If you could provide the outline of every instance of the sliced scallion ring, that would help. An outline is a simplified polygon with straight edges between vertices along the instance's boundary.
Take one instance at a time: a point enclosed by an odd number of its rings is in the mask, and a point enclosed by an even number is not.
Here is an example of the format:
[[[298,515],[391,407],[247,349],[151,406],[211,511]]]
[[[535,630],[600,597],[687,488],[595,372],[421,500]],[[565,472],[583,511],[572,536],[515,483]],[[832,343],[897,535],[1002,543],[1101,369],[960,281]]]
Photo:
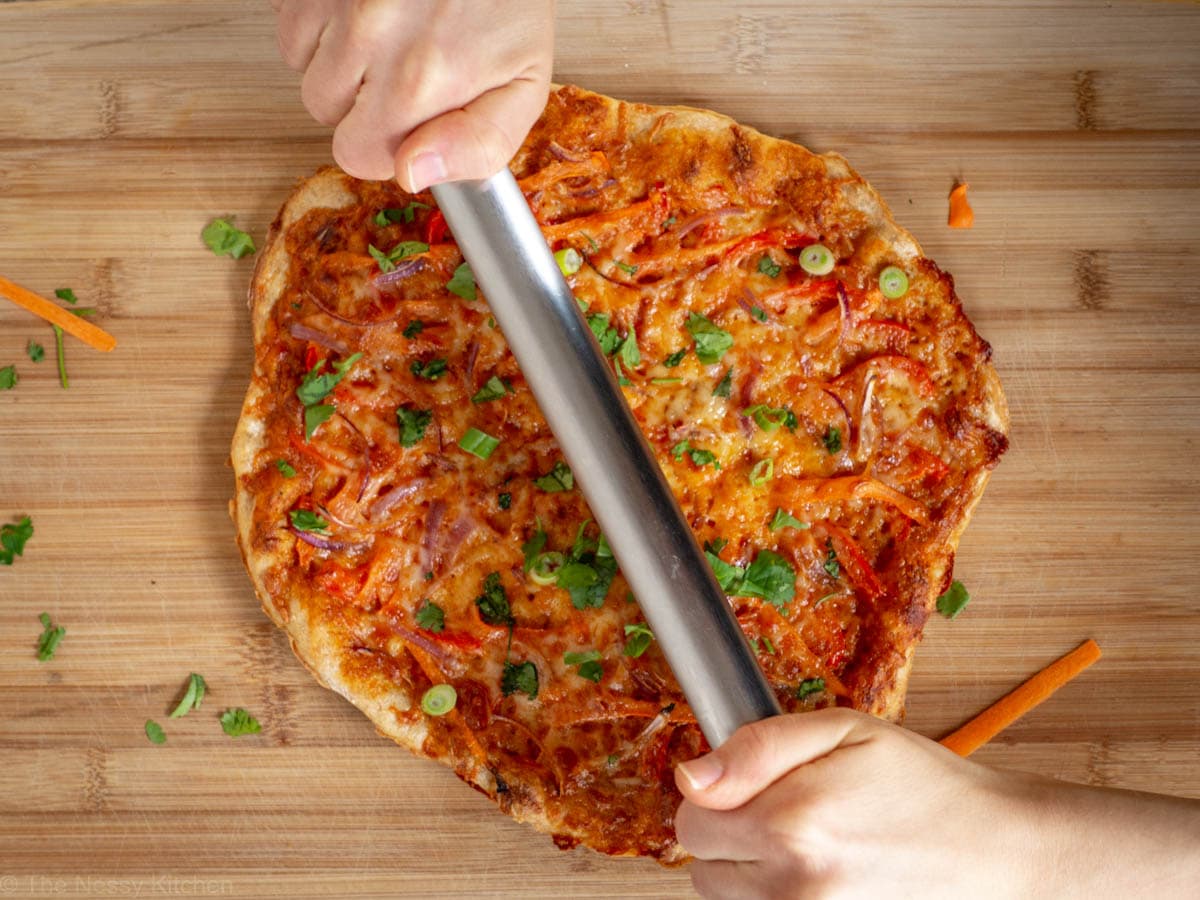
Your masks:
[[[555,584],[557,580],[559,571],[567,562],[563,553],[550,551],[539,554],[535,559],[530,569],[529,578],[539,585],[545,586]]]
[[[457,695],[455,688],[449,684],[438,684],[428,689],[421,698],[421,708],[428,715],[438,717],[446,714],[456,707]]]
[[[752,468],[749,474],[749,480],[751,485],[756,487],[761,486],[772,479],[774,472],[774,462],[773,458],[766,458],[758,461]]]
[[[487,460],[500,443],[499,439],[472,427],[463,435],[458,444],[461,449],[483,460]]]
[[[834,269],[835,261],[833,253],[826,246],[819,244],[813,244],[804,248],[799,255],[799,262],[802,269],[806,272],[813,275],[827,275]]]
[[[581,254],[573,248],[568,247],[555,252],[555,259],[563,275],[568,277],[578,272],[583,263],[583,258]]]
[[[909,286],[909,280],[907,275],[901,268],[894,266],[888,266],[881,271],[878,282],[881,291],[887,299],[899,299],[907,293]]]

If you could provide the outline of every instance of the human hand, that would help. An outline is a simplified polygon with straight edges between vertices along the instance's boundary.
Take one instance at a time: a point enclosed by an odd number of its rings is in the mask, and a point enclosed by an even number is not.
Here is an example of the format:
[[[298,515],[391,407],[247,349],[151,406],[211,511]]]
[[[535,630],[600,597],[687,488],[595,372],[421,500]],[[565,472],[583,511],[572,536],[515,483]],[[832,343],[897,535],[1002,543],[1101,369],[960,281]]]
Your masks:
[[[542,110],[547,96],[553,55],[553,0],[270,0],[278,15],[278,41],[285,63],[303,74],[301,94],[305,106],[318,122],[334,126],[333,157],[348,175],[382,181],[394,177],[411,194],[442,181],[488,177],[507,165]]]
[[[1185,897],[1200,880],[1200,805],[1196,801],[1085,787],[977,765],[918,735],[850,710],[832,709],[768,719],[743,727],[715,752],[676,768],[676,781],[685,798],[676,816],[677,837],[693,856],[692,879],[699,893],[709,898],[912,897]]]

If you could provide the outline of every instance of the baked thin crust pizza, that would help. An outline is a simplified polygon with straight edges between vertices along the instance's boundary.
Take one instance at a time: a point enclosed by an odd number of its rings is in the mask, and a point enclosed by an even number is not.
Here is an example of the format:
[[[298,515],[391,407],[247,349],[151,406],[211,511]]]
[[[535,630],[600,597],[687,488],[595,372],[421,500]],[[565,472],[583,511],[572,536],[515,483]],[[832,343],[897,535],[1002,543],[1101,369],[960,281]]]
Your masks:
[[[232,449],[237,537],[260,601],[316,677],[364,711],[383,735],[450,768],[515,818],[553,835],[556,844],[677,863],[687,858],[674,838],[673,766],[708,748],[585,502],[566,463],[431,196],[358,181],[330,167],[301,182],[274,221],[250,291],[256,362]],[[955,545],[1006,443],[1006,407],[988,350],[962,311],[951,281],[893,221],[881,198],[840,158],[767,137],[712,112],[624,103],[570,86],[557,91],[511,166],[580,304],[785,711],[843,705],[898,720],[914,648],[937,597],[949,584]]]

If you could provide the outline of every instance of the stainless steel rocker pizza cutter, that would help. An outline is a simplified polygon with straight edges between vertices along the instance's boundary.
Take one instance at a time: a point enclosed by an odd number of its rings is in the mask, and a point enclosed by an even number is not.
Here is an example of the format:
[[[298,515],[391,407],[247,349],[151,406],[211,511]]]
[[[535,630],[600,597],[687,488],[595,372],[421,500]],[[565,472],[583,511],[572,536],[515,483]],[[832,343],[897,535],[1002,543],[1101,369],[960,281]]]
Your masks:
[[[507,169],[486,180],[456,182],[433,186],[434,195],[554,435],[711,747],[719,746],[741,725],[782,712],[696,539],[679,508],[649,447],[512,174]]]

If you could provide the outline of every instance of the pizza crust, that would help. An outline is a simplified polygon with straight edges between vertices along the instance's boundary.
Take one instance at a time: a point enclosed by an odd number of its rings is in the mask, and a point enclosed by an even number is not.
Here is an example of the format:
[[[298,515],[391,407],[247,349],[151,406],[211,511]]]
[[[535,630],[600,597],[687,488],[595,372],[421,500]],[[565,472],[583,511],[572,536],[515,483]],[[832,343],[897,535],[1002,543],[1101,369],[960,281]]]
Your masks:
[[[431,751],[426,720],[398,717],[417,702],[396,679],[386,660],[348,670],[345,635],[309,615],[302,603],[281,593],[274,572],[287,564],[295,542],[282,530],[274,543],[263,544],[254,477],[264,467],[270,426],[261,413],[283,388],[271,386],[262,364],[262,347],[273,338],[276,309],[286,296],[292,262],[287,245],[288,229],[315,210],[339,210],[360,202],[355,180],[334,168],[326,168],[299,183],[272,224],[253,277],[249,298],[257,360],[232,445],[231,457],[237,488],[230,509],[245,565],[264,610],[287,633],[294,652],[320,683],[343,696],[366,714],[379,731],[419,756],[436,759],[500,804],[509,815],[550,834],[561,847],[593,840],[591,830],[553,815],[539,790],[499,781],[491,769],[445,746]],[[552,94],[550,102],[614,124],[636,141],[668,121],[670,128],[691,134],[699,146],[734,145],[726,160],[748,195],[765,192],[799,166],[837,189],[829,203],[841,203],[861,217],[862,236],[856,242],[857,261],[868,268],[897,259],[933,270],[931,277],[948,278],[925,260],[915,239],[895,223],[884,201],[838,154],[816,156],[795,145],[762,135],[716,113],[682,107],[662,108],[623,103],[567,86]],[[965,488],[969,498],[942,527],[941,539],[947,552],[918,575],[924,595],[906,613],[896,630],[894,645],[879,648],[877,676],[862,688],[860,707],[893,722],[902,719],[905,690],[921,628],[948,581],[953,552],[990,475],[990,465],[979,469]],[[999,455],[1008,426],[1007,410],[996,371],[986,362],[977,367],[969,414],[995,433]],[[651,852],[665,865],[686,861],[686,853],[674,842],[651,851],[637,848],[636,839],[623,853]],[[535,151],[528,143],[512,165],[519,169]],[[699,161],[701,167],[720,167],[720,154]]]

